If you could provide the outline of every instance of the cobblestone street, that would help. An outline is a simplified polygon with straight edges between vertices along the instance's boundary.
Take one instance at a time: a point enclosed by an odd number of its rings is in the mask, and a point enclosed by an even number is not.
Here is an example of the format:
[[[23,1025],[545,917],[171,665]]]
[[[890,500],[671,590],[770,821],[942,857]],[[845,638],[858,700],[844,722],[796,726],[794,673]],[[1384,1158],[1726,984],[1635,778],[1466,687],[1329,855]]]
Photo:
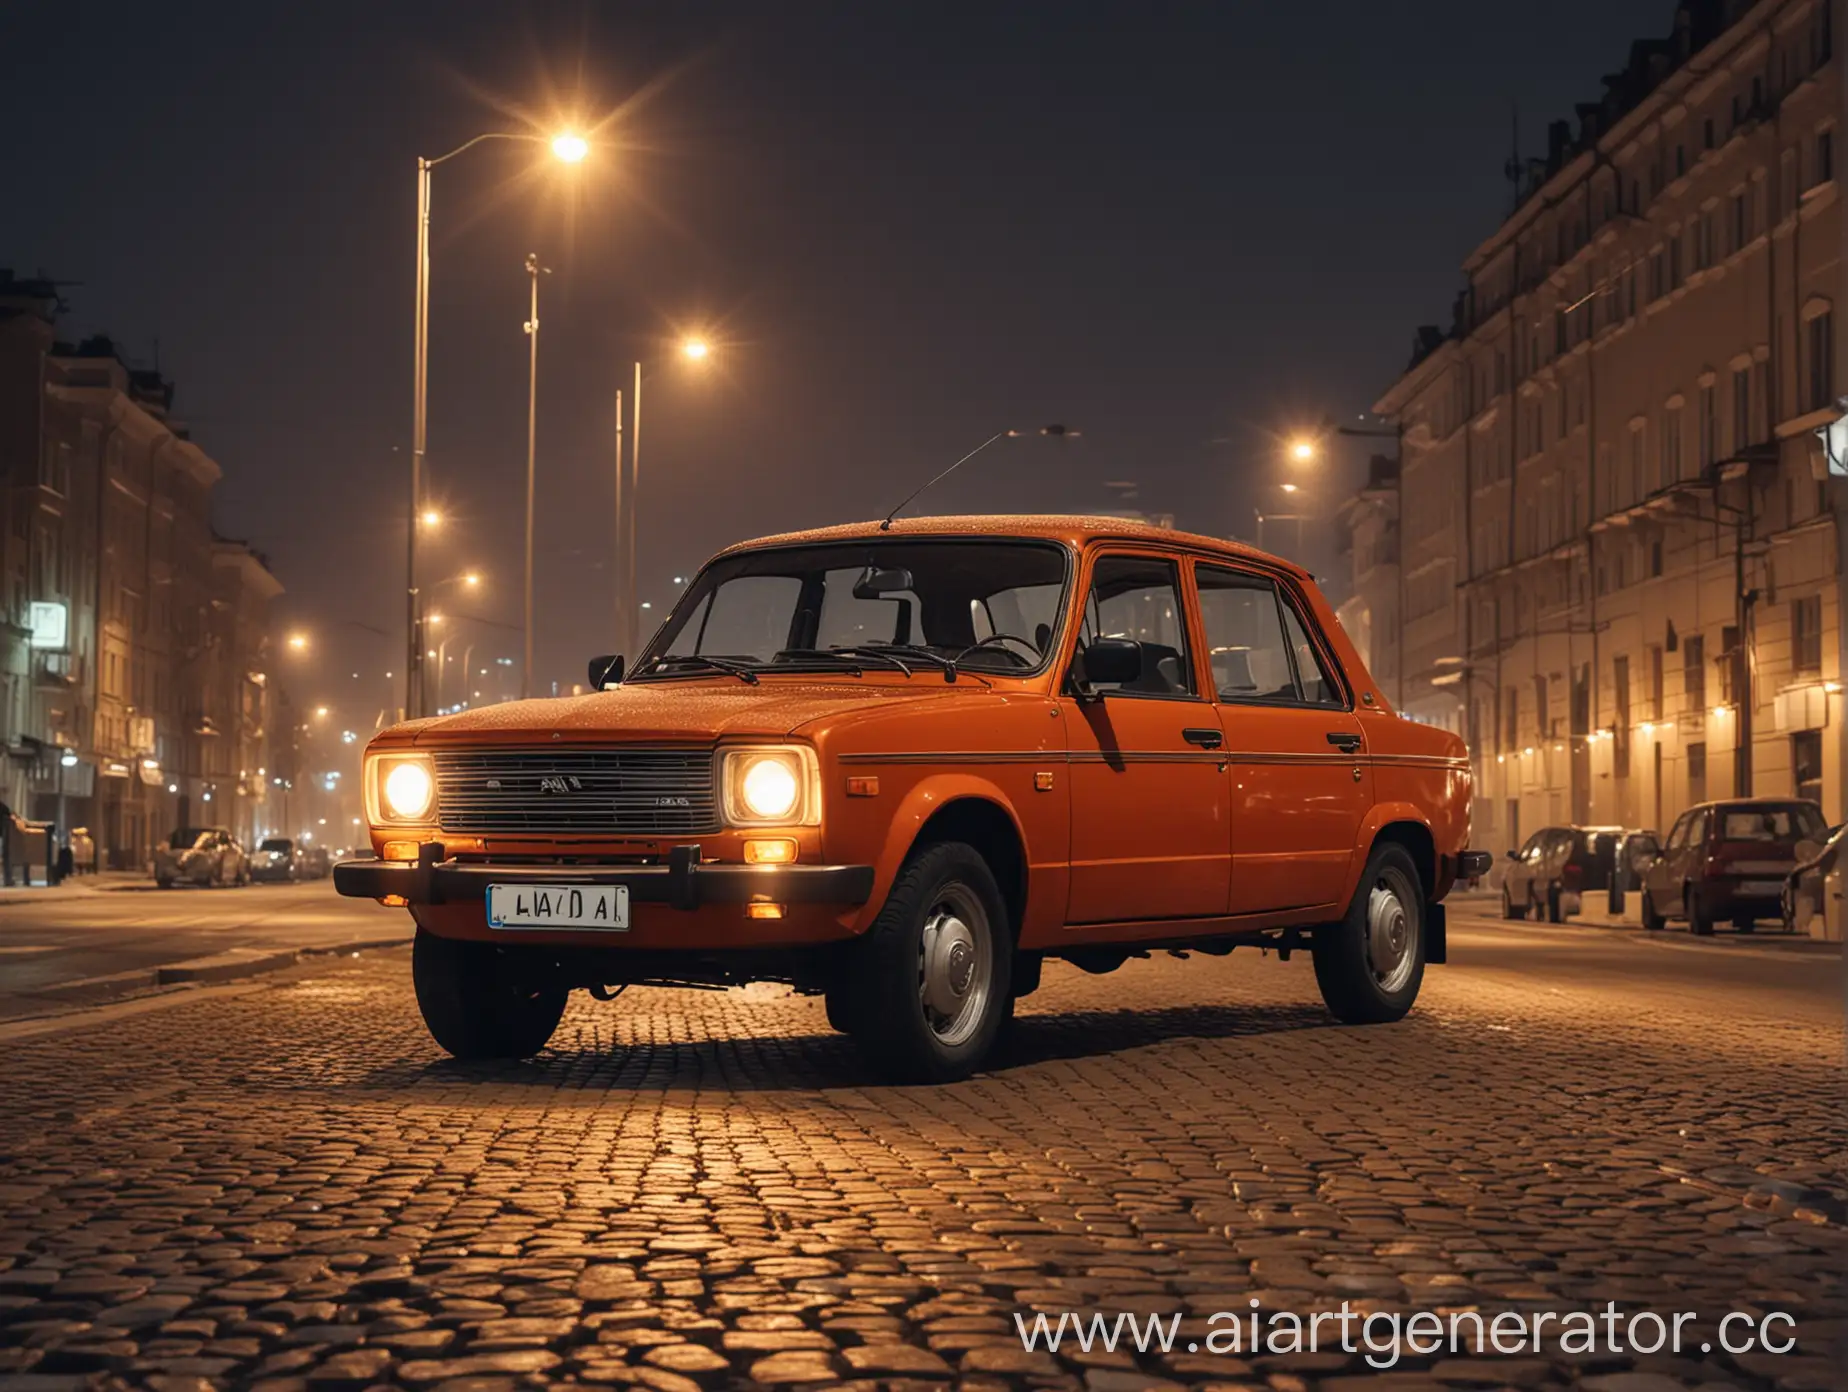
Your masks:
[[[754,992],[632,992],[611,1006],[577,996],[551,1048],[529,1065],[463,1066],[442,1058],[417,1019],[405,951],[382,952],[6,1038],[0,1101],[0,1386],[490,1387],[573,1382],[688,1392],[737,1384],[1082,1388],[1130,1392],[1164,1383],[1304,1389],[1375,1376],[1360,1354],[1209,1355],[1202,1343],[1213,1311],[1356,1309],[1692,1309],[1703,1339],[1728,1308],[1795,1314],[1800,1345],[1790,1353],[1409,1358],[1390,1376],[1405,1385],[1584,1385],[1620,1392],[1709,1384],[1825,1388],[1845,1385],[1835,1347],[1848,1323],[1842,1176],[1848,1168],[1838,961],[1569,929],[1456,919],[1450,966],[1429,971],[1419,1009],[1397,1027],[1341,1029],[1320,1008],[1309,963],[1257,956],[1142,961],[1104,978],[1051,967],[996,1069],[962,1086],[876,1086],[812,1000]],[[1184,1313],[1173,1350],[1023,1350],[1012,1316],[1028,1310]]]

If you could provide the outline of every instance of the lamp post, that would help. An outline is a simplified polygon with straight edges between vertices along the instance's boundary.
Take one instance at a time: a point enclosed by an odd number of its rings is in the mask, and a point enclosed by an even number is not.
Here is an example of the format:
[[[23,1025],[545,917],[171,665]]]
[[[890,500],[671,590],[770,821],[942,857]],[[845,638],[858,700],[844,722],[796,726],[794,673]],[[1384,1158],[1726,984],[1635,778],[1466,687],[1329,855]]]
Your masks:
[[[633,365],[630,411],[629,447],[626,462],[623,453],[624,395],[620,388],[616,393],[616,494],[618,561],[618,640],[620,649],[633,661],[640,639],[640,615],[637,603],[637,541],[638,529],[639,457],[643,364],[637,360]],[[684,338],[677,349],[683,361],[703,366],[710,361],[713,350],[709,341],[700,337]]]
[[[417,588],[417,523],[422,511],[423,476],[426,448],[429,281],[429,233],[432,169],[488,140],[546,142],[548,138],[531,132],[485,132],[434,159],[418,157],[417,184],[416,292],[414,325],[413,426],[407,534],[407,618],[406,711],[411,717],[422,713],[422,679],[423,647]],[[581,136],[568,132],[551,137],[548,143],[555,158],[566,164],[578,164],[588,155],[589,145]]]
[[[521,688],[522,699],[530,696],[534,653],[534,562],[536,462],[536,393],[539,322],[538,309],[538,278],[550,270],[539,263],[536,253],[529,253],[524,264],[530,283],[530,309],[525,328],[529,341],[529,387],[527,445],[523,628],[524,632],[524,659]]]

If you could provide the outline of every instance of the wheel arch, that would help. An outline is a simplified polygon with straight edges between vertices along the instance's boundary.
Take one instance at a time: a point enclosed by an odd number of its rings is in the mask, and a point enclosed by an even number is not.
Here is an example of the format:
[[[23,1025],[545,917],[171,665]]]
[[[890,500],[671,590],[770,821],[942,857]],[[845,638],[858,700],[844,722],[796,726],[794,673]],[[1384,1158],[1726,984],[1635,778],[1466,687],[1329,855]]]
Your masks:
[[[874,888],[863,910],[859,930],[869,927],[887,898],[903,864],[922,847],[948,841],[963,841],[982,853],[994,874],[1008,912],[1010,930],[1018,942],[1029,904],[1028,842],[1018,814],[1001,789],[983,778],[954,775],[928,779],[911,788],[889,824],[877,865]]]

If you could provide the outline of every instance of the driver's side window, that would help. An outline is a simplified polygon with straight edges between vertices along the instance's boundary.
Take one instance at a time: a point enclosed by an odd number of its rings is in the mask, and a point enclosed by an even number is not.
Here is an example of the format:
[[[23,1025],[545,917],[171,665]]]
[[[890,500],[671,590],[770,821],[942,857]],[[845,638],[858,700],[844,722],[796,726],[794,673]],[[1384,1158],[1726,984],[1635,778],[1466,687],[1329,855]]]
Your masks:
[[[1097,692],[1137,696],[1192,696],[1195,686],[1177,567],[1172,561],[1136,556],[1104,556],[1097,561],[1081,618],[1079,637],[1079,666],[1084,647],[1097,638],[1129,639],[1141,645],[1141,671],[1134,680],[1119,682],[1091,682]]]

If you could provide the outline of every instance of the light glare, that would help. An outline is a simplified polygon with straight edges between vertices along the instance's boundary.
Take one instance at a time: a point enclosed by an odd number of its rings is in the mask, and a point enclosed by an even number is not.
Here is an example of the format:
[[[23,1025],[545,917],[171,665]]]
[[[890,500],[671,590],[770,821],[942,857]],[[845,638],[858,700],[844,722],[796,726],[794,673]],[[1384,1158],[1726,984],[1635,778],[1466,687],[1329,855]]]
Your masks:
[[[588,154],[589,146],[587,141],[580,135],[570,132],[564,132],[555,137],[551,144],[552,151],[556,158],[566,163],[575,164],[584,160]]]

